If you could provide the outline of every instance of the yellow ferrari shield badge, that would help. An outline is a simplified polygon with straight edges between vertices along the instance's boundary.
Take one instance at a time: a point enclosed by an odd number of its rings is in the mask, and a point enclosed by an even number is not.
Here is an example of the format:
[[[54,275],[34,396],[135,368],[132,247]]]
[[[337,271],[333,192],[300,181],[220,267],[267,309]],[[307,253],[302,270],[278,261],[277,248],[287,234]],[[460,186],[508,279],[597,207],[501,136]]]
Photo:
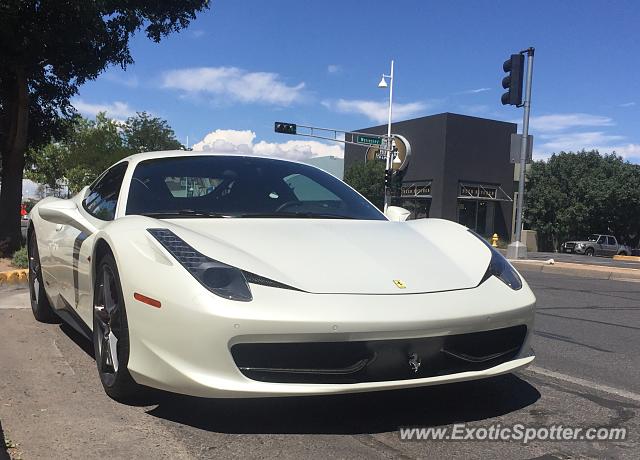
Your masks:
[[[401,280],[393,280],[394,284],[400,289],[404,289],[406,288],[406,284]]]

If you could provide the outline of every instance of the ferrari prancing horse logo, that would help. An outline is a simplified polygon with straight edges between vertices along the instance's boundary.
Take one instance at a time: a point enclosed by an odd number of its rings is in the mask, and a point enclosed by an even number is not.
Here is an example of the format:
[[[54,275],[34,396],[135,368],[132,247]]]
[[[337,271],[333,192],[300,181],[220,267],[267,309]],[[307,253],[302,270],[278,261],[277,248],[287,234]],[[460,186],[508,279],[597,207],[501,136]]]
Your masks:
[[[406,284],[401,280],[393,280],[394,284],[400,289],[404,289],[406,288]]]

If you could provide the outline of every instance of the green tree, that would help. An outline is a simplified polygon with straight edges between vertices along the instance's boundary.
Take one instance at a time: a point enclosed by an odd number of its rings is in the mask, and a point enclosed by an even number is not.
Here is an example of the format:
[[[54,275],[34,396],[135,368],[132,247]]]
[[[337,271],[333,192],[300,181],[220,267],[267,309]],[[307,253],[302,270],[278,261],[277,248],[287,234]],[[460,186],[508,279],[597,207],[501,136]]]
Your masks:
[[[139,112],[136,116],[128,118],[125,123],[124,132],[125,142],[128,149],[133,153],[137,153],[150,151],[173,150],[185,149],[184,147],[176,138],[173,129],[168,125],[167,121],[157,117],[153,117],[145,112]]]
[[[40,148],[31,148],[28,153],[27,167],[25,169],[25,177],[55,190],[61,186],[61,180],[65,177],[67,158],[69,154],[68,147],[66,144],[58,142],[52,142]]]
[[[94,121],[77,116],[73,118],[73,122],[64,140],[51,142],[43,147],[30,150],[25,175],[35,181],[56,189],[65,178],[71,192],[76,192],[91,182],[103,171],[113,164],[126,156],[144,151],[178,149],[183,146],[174,138],[173,131],[164,119],[149,117],[145,112],[129,118],[123,123],[111,119],[104,113],[99,113]]]
[[[73,114],[70,99],[84,82],[96,78],[109,64],[125,67],[133,62],[129,47],[129,40],[139,29],[144,29],[146,36],[157,43],[163,37],[188,26],[198,12],[208,8],[208,0],[177,0],[164,2],[143,0],[113,1],[84,0],[48,1],[36,0],[4,0],[0,5],[0,135],[0,150],[2,157],[0,200],[0,242],[4,242],[4,252],[13,252],[21,243],[20,218],[21,185],[27,149],[48,142],[52,134],[60,134],[64,120]]]
[[[583,238],[590,233],[610,233],[628,244],[637,245],[640,228],[640,167],[626,162],[620,157],[614,154],[600,155],[598,151],[562,152],[555,154],[547,161],[538,161],[533,163],[528,174],[525,214],[525,220],[528,226],[538,232],[539,246],[543,249],[558,249],[560,244],[567,239]]]
[[[381,161],[369,161],[361,163],[359,162],[353,165],[345,172],[344,181],[355,189],[380,209],[382,210],[384,206],[384,182],[385,164]]]
[[[64,159],[63,164],[65,172],[64,176],[67,180],[70,191],[74,193],[90,183],[103,171],[113,164],[131,153],[127,147],[121,133],[122,129],[119,123],[109,118],[103,113],[99,113],[96,117],[95,121],[82,118],[78,120],[73,133],[67,142],[68,154]]]

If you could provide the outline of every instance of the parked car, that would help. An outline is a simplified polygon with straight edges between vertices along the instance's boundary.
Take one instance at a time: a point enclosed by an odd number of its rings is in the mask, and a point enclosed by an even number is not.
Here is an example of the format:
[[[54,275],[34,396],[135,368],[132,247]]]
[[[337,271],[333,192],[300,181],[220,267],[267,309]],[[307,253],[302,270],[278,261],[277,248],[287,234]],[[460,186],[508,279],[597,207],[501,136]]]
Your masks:
[[[561,248],[561,252],[570,253],[583,254],[589,256],[604,256],[625,255],[631,255],[631,250],[628,246],[620,244],[614,236],[602,234],[591,234],[586,240],[574,241],[568,241],[562,244]]]
[[[34,317],[45,322],[62,317],[93,342],[99,376],[108,395],[123,402],[149,387],[203,397],[243,397],[320,395],[406,388],[491,377],[524,368],[535,359],[528,343],[532,334],[535,297],[523,278],[503,256],[480,237],[459,224],[437,218],[399,222],[407,216],[390,206],[385,215],[342,181],[314,166],[270,158],[177,151],[140,153],[121,160],[71,199],[45,198],[32,209],[28,240],[30,296]],[[380,250],[380,241],[391,241],[413,253]],[[184,182],[190,193],[173,186]]]
[[[26,241],[27,235],[27,231],[30,224],[30,218],[28,214],[24,215],[22,215],[21,222],[21,231],[23,239]]]

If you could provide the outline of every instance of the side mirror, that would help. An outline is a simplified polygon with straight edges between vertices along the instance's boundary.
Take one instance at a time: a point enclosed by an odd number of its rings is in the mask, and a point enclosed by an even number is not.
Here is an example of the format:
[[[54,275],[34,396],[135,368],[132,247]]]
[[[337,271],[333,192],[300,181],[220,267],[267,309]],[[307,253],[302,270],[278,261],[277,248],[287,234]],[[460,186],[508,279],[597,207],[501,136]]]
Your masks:
[[[401,222],[406,221],[410,215],[410,211],[407,210],[401,207],[393,206],[388,206],[385,215],[390,221]]]
[[[40,205],[37,209],[39,214],[43,219],[53,223],[64,225],[69,225],[89,235],[97,231],[96,227],[91,224],[79,211],[76,205],[73,201],[69,200],[56,199]]]

